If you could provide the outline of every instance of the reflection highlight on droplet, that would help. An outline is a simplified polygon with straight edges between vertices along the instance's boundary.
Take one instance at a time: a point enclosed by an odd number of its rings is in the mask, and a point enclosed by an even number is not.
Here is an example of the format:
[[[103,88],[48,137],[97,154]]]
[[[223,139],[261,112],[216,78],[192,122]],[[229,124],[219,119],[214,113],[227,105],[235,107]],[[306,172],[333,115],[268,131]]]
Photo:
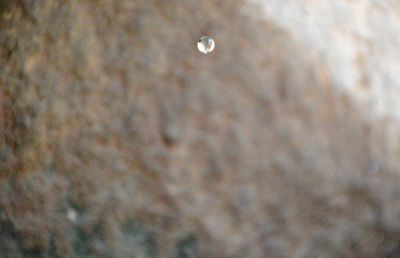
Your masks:
[[[215,47],[215,43],[214,39],[208,36],[202,36],[198,42],[197,45],[198,50],[203,53],[205,54],[209,53],[213,51]]]

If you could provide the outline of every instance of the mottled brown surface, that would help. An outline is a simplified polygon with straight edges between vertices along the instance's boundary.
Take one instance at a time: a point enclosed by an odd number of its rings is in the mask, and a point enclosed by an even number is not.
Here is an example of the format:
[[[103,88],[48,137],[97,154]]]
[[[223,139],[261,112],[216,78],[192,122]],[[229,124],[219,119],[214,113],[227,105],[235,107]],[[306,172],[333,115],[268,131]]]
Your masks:
[[[371,123],[364,107],[356,107],[348,97],[334,90],[328,70],[274,24],[251,18],[252,11],[240,1],[126,0],[67,0],[1,1],[0,58],[0,257],[305,257],[398,257],[400,253],[400,181],[398,169],[383,139],[386,122]],[[218,45],[213,53],[204,56],[195,49],[196,41],[203,34],[213,35]]]

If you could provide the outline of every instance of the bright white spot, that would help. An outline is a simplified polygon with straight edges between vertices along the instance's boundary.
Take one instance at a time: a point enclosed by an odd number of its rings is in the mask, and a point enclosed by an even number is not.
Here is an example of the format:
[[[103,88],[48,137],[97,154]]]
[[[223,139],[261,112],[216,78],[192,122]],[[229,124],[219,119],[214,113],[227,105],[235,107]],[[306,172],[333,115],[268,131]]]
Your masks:
[[[197,44],[197,47],[199,51],[205,54],[209,53],[213,51],[215,47],[215,43],[214,39],[208,36],[205,36],[201,37]]]
[[[77,216],[78,216],[76,211],[72,209],[69,209],[67,212],[67,217],[70,222],[76,222],[77,220]]]

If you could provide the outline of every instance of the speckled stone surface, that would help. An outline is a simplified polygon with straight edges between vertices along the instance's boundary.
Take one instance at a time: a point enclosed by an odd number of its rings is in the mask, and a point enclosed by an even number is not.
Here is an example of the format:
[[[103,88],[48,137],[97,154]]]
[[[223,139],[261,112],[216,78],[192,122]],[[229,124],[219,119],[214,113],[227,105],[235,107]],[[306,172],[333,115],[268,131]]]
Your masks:
[[[337,89],[329,68],[306,48],[293,39],[291,33],[266,17],[261,18],[248,2],[211,0],[193,1],[171,0],[91,0],[85,1],[21,0],[0,2],[0,254],[1,258],[78,257],[329,257],[397,257],[400,253],[400,179],[397,147],[385,136],[397,134],[396,127],[388,120],[369,119],[369,107],[354,103],[352,98]],[[206,56],[198,52],[196,42],[203,35],[211,35],[219,46]]]

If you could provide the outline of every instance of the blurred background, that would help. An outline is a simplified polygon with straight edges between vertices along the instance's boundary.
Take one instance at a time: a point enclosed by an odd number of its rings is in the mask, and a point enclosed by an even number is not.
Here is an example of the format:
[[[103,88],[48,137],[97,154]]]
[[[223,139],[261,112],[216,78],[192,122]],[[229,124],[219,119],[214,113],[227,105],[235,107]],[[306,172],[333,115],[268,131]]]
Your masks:
[[[400,257],[400,140],[399,136],[400,102],[400,4],[394,0],[324,1],[262,0],[0,0],[0,258],[102,257],[106,258],[177,257],[294,257],[298,258],[327,257]],[[198,51],[196,44],[203,35],[214,37],[216,49],[206,55]]]

